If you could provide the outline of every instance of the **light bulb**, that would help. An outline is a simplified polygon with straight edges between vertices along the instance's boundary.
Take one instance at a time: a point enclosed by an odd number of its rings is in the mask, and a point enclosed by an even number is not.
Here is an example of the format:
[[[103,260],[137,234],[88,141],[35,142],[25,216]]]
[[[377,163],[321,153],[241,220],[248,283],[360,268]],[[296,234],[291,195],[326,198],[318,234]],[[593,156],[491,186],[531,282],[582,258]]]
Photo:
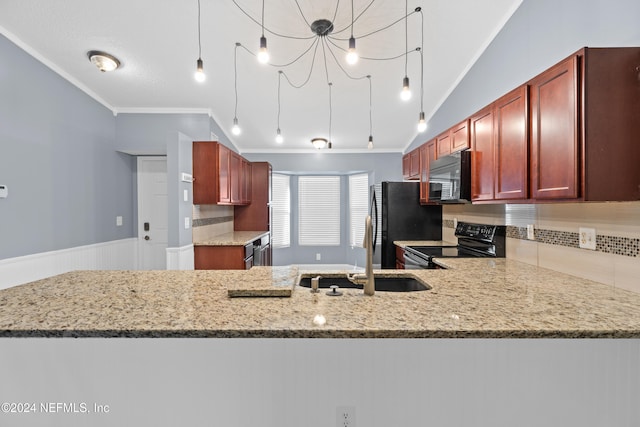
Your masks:
[[[278,127],[277,132],[275,139],[276,143],[281,144],[283,143],[284,139],[279,128]]]
[[[194,76],[195,80],[199,82],[203,82],[206,80],[206,76],[203,69],[203,62],[201,58],[198,58],[197,63],[197,69]]]
[[[269,59],[269,54],[267,50],[267,42],[266,37],[262,36],[260,39],[260,46],[259,51],[257,57],[259,62],[264,64],[268,63]]]
[[[236,118],[234,118],[233,122],[232,133],[235,135],[240,135],[241,131],[241,129],[238,124],[238,119]]]
[[[403,87],[401,93],[401,98],[402,100],[407,101],[411,98],[411,93],[409,83],[409,78],[405,76],[403,79]]]
[[[369,149],[373,149],[373,137],[370,135],[369,137],[368,144],[367,148]]]
[[[427,127],[427,124],[426,124],[424,112],[420,112],[418,125],[417,126],[417,131],[421,133],[425,131]]]
[[[346,60],[348,64],[353,65],[357,63],[358,59],[358,55],[356,51],[355,44],[355,39],[352,35],[349,40],[349,47],[348,52],[346,56]]]

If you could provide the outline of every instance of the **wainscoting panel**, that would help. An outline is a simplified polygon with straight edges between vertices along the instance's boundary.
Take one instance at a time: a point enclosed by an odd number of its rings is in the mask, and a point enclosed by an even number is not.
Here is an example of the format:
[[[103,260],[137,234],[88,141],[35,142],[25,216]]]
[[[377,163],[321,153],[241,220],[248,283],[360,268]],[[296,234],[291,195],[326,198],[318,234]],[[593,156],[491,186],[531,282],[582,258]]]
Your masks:
[[[166,259],[167,270],[194,270],[194,248],[193,244],[189,244],[182,247],[174,248],[167,248],[166,251],[167,258]]]
[[[133,270],[137,268],[137,238],[125,239],[35,254],[0,260],[0,290],[74,270]]]

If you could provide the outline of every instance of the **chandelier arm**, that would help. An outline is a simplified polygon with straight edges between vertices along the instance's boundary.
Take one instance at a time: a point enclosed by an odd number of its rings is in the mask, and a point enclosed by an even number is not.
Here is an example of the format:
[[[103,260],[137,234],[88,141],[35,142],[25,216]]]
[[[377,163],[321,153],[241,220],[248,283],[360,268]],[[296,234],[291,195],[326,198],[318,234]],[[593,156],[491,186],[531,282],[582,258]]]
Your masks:
[[[399,23],[405,21],[403,20],[418,12],[414,10],[410,13],[385,26],[378,29],[372,31],[363,35],[357,35],[356,38],[360,39],[365,38],[385,30]],[[338,34],[342,31],[346,30],[348,27],[340,31],[333,31],[331,38],[335,40],[342,41],[348,41],[349,38],[337,37],[332,36]]]
[[[308,53],[314,46],[318,44],[318,39],[316,38],[309,46],[309,47],[305,50],[297,57],[293,60],[287,63],[283,64],[275,64],[269,63],[269,65],[280,68],[286,67],[294,64],[295,63]]]
[[[394,60],[405,56],[413,52],[420,51],[420,47],[418,47],[413,50],[406,52],[400,54],[392,57],[379,58],[367,57],[359,56],[360,59],[373,60],[379,61]],[[343,52],[347,52],[347,50],[333,41],[333,38],[329,37],[328,40],[333,46],[343,51]]]
[[[308,36],[304,37],[300,36],[295,36],[283,34],[278,33],[271,30],[266,27],[263,27],[260,21],[254,18],[239,5],[236,0],[232,0],[233,2],[239,10],[255,23],[265,30],[263,31],[278,37],[290,39],[305,40],[309,40],[316,37],[315,35]]]
[[[366,75],[358,77],[351,76],[342,66],[338,60],[335,54],[329,45],[327,45],[327,49],[328,49],[336,64],[349,79],[356,80],[361,80],[367,78],[367,76]]]
[[[305,86],[309,81],[311,77],[313,69],[315,63],[315,59],[317,54],[317,48],[318,44],[317,43],[314,52],[312,62],[309,71],[309,73],[306,79],[303,83],[299,85],[295,85],[289,78],[285,72],[283,70],[282,74],[285,78],[289,84],[291,86],[294,88],[299,89]]]
[[[298,0],[295,0],[295,3],[299,11],[301,16],[308,27],[312,26],[311,25],[305,16],[300,5],[299,4]]]
[[[353,23],[357,22],[358,19],[372,6],[375,1],[376,0],[371,0],[371,1],[353,20],[352,24],[349,25],[344,28],[341,29],[336,31],[333,31],[333,34],[339,34],[353,27]],[[343,39],[348,41],[348,38]],[[334,17],[334,22],[335,20],[335,15]]]

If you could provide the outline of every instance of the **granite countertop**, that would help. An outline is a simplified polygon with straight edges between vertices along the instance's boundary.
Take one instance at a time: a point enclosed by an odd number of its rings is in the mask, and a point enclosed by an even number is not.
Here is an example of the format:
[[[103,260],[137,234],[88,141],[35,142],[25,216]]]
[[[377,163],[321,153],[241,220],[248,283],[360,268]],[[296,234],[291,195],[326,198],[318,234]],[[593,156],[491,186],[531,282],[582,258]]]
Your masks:
[[[389,275],[410,273],[429,284],[431,290],[405,293],[376,292],[374,296],[365,296],[361,290],[344,289],[341,297],[328,296],[324,291],[313,294],[309,289],[294,285],[298,277],[312,275],[313,271],[299,271],[294,267],[264,267],[247,271],[214,270],[184,271],[75,271],[0,291],[0,337],[46,336],[51,337],[245,337],[410,338],[640,338],[640,295],[624,290],[506,259],[447,259],[442,261],[450,270],[380,270],[375,273]],[[241,289],[251,281],[269,289],[275,284],[292,290],[289,297],[231,298],[230,291]],[[331,273],[323,270],[323,277]]]
[[[267,235],[270,231],[235,231],[215,236],[203,241],[193,241],[194,246],[244,246],[263,236]]]

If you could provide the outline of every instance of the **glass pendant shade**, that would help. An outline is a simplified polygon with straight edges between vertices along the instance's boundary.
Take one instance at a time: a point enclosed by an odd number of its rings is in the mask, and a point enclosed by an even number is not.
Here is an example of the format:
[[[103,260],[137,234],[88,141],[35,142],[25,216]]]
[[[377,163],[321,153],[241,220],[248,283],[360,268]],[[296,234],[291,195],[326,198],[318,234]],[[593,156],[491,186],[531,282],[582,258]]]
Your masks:
[[[203,69],[203,62],[201,58],[198,58],[196,71],[194,75],[195,80],[199,82],[203,82],[206,80],[206,76]]]
[[[264,64],[268,63],[269,59],[269,54],[267,48],[267,42],[266,37],[262,36],[260,39],[260,46],[259,51],[257,57],[259,62]]]
[[[357,63],[358,61],[358,55],[356,51],[355,43],[355,39],[352,35],[349,40],[349,46],[348,51],[346,56],[346,60],[348,64],[353,65]]]
[[[409,79],[406,75],[403,79],[403,87],[401,93],[401,99],[405,101],[408,101],[411,97],[411,92],[409,84]]]
[[[421,133],[425,131],[427,127],[427,124],[426,124],[424,112],[420,112],[418,125],[417,126],[417,131]]]

